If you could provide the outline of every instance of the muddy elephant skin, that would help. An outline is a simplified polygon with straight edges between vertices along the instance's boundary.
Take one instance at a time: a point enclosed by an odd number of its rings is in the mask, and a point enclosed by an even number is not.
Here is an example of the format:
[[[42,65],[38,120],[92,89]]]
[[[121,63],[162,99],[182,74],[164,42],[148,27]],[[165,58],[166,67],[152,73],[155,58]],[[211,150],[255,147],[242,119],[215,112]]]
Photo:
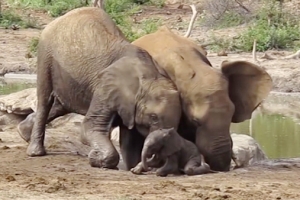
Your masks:
[[[196,145],[180,136],[174,128],[168,129],[160,129],[152,132],[146,137],[142,152],[142,162],[138,164],[135,168],[131,169],[132,173],[139,174],[143,171],[148,171],[148,166],[158,168],[155,173],[159,176],[166,176],[169,174],[175,174],[181,172],[183,172],[188,175],[198,175],[213,172],[210,168],[205,162],[202,155],[200,154]],[[162,163],[162,165],[158,167],[159,163]],[[158,162],[163,160],[164,162]]]
[[[41,34],[38,47],[37,90],[37,112],[30,115],[18,127],[21,137],[29,142],[27,152],[28,156],[42,156],[46,154],[44,145],[45,125],[59,116],[72,112],[85,115],[82,125],[82,136],[92,149],[89,155],[90,166],[114,169],[118,165],[119,155],[108,136],[112,127],[120,126],[120,147],[123,158],[128,169],[133,167],[139,162],[145,136],[151,131],[161,128],[177,127],[181,116],[180,98],[175,86],[172,82],[146,51],[131,44],[127,41],[122,33],[111,19],[103,10],[98,8],[87,7],[75,9],[49,23]]]

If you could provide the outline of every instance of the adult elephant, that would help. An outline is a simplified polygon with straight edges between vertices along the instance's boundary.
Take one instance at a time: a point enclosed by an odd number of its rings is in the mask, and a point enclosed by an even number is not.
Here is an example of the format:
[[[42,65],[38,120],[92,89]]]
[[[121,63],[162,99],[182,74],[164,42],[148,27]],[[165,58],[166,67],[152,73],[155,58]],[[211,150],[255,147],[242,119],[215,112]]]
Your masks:
[[[180,119],[181,109],[179,95],[172,81],[159,71],[159,67],[147,52],[129,43],[111,19],[102,9],[89,7],[75,9],[51,22],[43,31],[40,37],[38,48],[37,89],[37,111],[19,124],[18,129],[21,137],[30,142],[26,152],[30,156],[41,156],[46,154],[44,145],[45,129],[45,124],[59,116],[72,112],[85,115],[82,127],[83,136],[92,149],[89,155],[90,164],[94,167],[115,168],[119,161],[119,155],[108,137],[111,127],[120,126],[120,146],[122,155],[128,169],[132,168],[139,162],[145,136],[151,131],[164,127],[177,127]]]
[[[178,129],[178,132],[184,137],[196,143],[200,153],[204,155],[206,161],[213,171],[229,171],[232,154],[232,142],[230,134],[230,126],[231,122],[237,123],[251,118],[251,114],[255,109],[269,93],[272,87],[272,80],[268,73],[261,68],[251,63],[243,61],[239,61],[231,62],[227,61],[223,62],[220,69],[213,68],[206,56],[206,51],[192,41],[185,37],[177,35],[164,26],[155,32],[144,36],[134,41],[133,44],[148,51],[174,82],[180,94],[182,104],[183,112]]]

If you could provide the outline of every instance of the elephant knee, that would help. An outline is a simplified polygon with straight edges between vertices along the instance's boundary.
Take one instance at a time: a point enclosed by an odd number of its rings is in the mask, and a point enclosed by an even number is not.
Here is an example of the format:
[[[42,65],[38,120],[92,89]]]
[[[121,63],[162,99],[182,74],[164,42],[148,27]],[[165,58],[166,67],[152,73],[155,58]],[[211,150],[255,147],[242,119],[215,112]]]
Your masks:
[[[185,174],[191,176],[189,175],[194,175],[194,168],[190,167],[191,166],[187,166],[184,168],[184,172]]]
[[[22,139],[23,139],[27,142],[29,142],[31,137],[31,133],[33,128],[35,117],[35,113],[33,113],[29,115],[28,114],[27,118],[20,122],[17,127],[17,130]]]

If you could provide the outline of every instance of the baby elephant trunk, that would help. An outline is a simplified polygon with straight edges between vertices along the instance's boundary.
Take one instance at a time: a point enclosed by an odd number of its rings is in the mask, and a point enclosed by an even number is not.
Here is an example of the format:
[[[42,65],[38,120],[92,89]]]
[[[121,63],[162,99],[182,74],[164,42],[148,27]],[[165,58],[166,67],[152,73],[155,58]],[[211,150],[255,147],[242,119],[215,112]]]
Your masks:
[[[146,147],[144,147],[142,153],[142,162],[144,170],[148,171],[148,165],[147,161],[148,159],[147,158],[149,157],[148,148]]]

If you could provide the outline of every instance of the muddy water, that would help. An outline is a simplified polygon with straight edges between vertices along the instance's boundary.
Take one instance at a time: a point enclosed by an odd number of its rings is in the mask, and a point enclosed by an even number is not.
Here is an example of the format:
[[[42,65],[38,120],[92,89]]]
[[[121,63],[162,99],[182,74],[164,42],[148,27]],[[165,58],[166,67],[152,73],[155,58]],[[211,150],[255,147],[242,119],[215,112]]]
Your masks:
[[[233,124],[231,126],[231,131],[233,132],[246,134],[250,135],[256,139],[269,158],[285,158],[300,157],[300,94],[292,94],[276,93],[272,93],[264,102],[253,114],[251,120],[244,121],[243,123]]]
[[[250,135],[256,139],[269,158],[283,158],[300,157],[300,94],[271,93],[261,106],[253,114],[251,120],[244,121],[243,123],[233,124],[231,126],[231,131],[237,133],[246,134]],[[21,82],[0,80],[0,95],[7,94],[31,87],[35,86],[34,81],[25,81]]]

